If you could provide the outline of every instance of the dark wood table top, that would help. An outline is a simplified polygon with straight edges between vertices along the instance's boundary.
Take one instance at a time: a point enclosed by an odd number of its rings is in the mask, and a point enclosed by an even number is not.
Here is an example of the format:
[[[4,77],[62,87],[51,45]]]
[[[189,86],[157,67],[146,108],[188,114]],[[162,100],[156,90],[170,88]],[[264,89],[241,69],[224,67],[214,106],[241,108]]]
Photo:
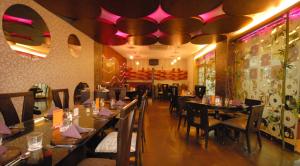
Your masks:
[[[186,102],[198,103],[206,105],[208,108],[209,109],[221,110],[236,111],[243,111],[247,109],[248,107],[249,106],[243,105],[238,106],[234,105],[226,105],[222,103],[223,104],[216,105],[218,104],[203,103],[203,101],[198,99],[193,99]]]
[[[95,117],[95,116],[90,108],[86,108],[80,105],[79,116],[73,119],[73,123],[74,123],[82,127],[89,128],[94,128],[95,132],[88,138],[81,143],[82,144],[77,145],[73,148],[54,148],[50,146],[52,137],[53,137],[53,133],[55,129],[52,128],[52,121],[45,118],[36,119],[33,121],[29,121],[22,124],[16,125],[19,127],[24,127],[24,130],[22,134],[15,137],[11,137],[5,140],[3,146],[12,146],[20,148],[23,152],[27,152],[27,143],[26,136],[32,132],[43,132],[43,150],[45,150],[52,155],[51,158],[51,165],[59,165],[60,162],[70,155],[74,151],[81,146],[91,138],[95,135],[102,131],[111,120],[115,118],[114,116],[108,118],[102,117]],[[120,112],[117,110],[110,110],[114,112],[116,116]]]

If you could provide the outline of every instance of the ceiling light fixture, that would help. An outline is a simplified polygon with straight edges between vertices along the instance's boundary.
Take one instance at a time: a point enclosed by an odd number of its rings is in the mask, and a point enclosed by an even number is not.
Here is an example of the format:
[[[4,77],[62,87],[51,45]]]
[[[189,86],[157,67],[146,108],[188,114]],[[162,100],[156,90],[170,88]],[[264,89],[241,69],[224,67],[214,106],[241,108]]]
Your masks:
[[[138,66],[140,64],[139,61],[138,62],[137,60],[135,64]]]
[[[181,57],[177,57],[177,60],[181,60]]]
[[[282,0],[282,1],[279,6],[270,8],[270,9],[262,13],[256,15],[252,17],[253,19],[253,21],[239,30],[233,33],[234,36],[241,34],[249,30],[254,27],[270,18],[279,13],[285,10],[299,2],[300,2],[300,0]]]
[[[205,55],[216,48],[217,45],[215,44],[211,44],[207,46],[201,50],[200,51],[194,58],[194,60],[195,60]]]
[[[128,58],[131,60],[135,59],[134,58],[132,55]]]

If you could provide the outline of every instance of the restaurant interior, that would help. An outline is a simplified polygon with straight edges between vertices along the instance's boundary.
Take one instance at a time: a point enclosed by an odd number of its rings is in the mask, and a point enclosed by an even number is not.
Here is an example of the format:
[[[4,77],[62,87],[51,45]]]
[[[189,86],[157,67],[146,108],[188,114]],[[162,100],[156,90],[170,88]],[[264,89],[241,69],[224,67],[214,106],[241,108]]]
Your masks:
[[[295,166],[300,165],[300,63],[300,0],[0,0],[0,165],[10,166],[17,165],[65,165],[134,166],[228,165]]]

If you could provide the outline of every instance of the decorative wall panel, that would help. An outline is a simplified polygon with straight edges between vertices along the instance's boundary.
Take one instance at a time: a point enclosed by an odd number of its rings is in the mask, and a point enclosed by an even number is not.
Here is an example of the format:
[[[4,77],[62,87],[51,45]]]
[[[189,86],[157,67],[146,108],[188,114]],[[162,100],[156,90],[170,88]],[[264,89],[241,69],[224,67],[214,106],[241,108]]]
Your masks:
[[[263,114],[263,124],[261,129],[265,132],[277,138],[281,138],[281,127],[280,120],[283,118],[284,124],[284,135],[286,142],[295,145],[297,137],[298,114],[296,101],[299,101],[299,71],[300,66],[299,53],[298,49],[300,48],[299,36],[300,32],[300,19],[293,16],[292,14],[290,23],[289,48],[287,72],[286,78],[283,77],[284,68],[283,63],[285,53],[286,29],[284,16],[275,21],[263,27],[249,35],[242,38],[240,42],[236,44],[234,51],[236,58],[237,67],[236,72],[237,98],[244,100],[246,98],[257,99],[262,100],[265,107]],[[286,94],[285,92],[286,103],[282,103],[282,92],[283,80],[286,80]],[[281,116],[282,107],[284,107],[284,117]]]
[[[80,82],[87,82],[92,90],[94,87],[94,41],[61,19],[31,0],[2,0],[0,3],[0,18],[2,18],[6,9],[15,4],[23,4],[28,6],[35,10],[45,21],[50,31],[52,44],[51,43],[50,51],[46,59],[35,61],[18,56],[16,52],[10,49],[9,45],[6,42],[2,29],[0,29],[0,93],[28,91],[31,86],[37,83],[45,83],[52,88],[68,88],[70,91],[70,99],[73,99],[73,92],[76,86]],[[82,52],[79,57],[76,58],[70,55],[70,52],[68,48],[68,37],[70,34],[74,34],[78,37],[82,44]],[[70,100],[71,107],[74,101]],[[2,27],[2,20],[0,23],[0,27]]]

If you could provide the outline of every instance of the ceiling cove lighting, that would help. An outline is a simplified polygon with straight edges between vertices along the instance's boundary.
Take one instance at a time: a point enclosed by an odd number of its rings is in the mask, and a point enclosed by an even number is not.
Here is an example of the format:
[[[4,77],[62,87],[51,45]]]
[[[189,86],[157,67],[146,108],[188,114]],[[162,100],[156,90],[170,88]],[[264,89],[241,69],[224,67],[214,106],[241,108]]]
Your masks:
[[[217,45],[215,44],[211,44],[207,46],[201,50],[200,51],[194,58],[194,60],[195,60],[205,55],[216,48]]]
[[[253,18],[253,21],[244,27],[237,31],[232,34],[235,36],[241,34],[247,31],[261,23],[272,17],[290,7],[291,7],[297,3],[300,2],[300,0],[282,0],[282,1],[279,6],[275,7],[273,7],[262,13],[254,15],[252,18]]]

